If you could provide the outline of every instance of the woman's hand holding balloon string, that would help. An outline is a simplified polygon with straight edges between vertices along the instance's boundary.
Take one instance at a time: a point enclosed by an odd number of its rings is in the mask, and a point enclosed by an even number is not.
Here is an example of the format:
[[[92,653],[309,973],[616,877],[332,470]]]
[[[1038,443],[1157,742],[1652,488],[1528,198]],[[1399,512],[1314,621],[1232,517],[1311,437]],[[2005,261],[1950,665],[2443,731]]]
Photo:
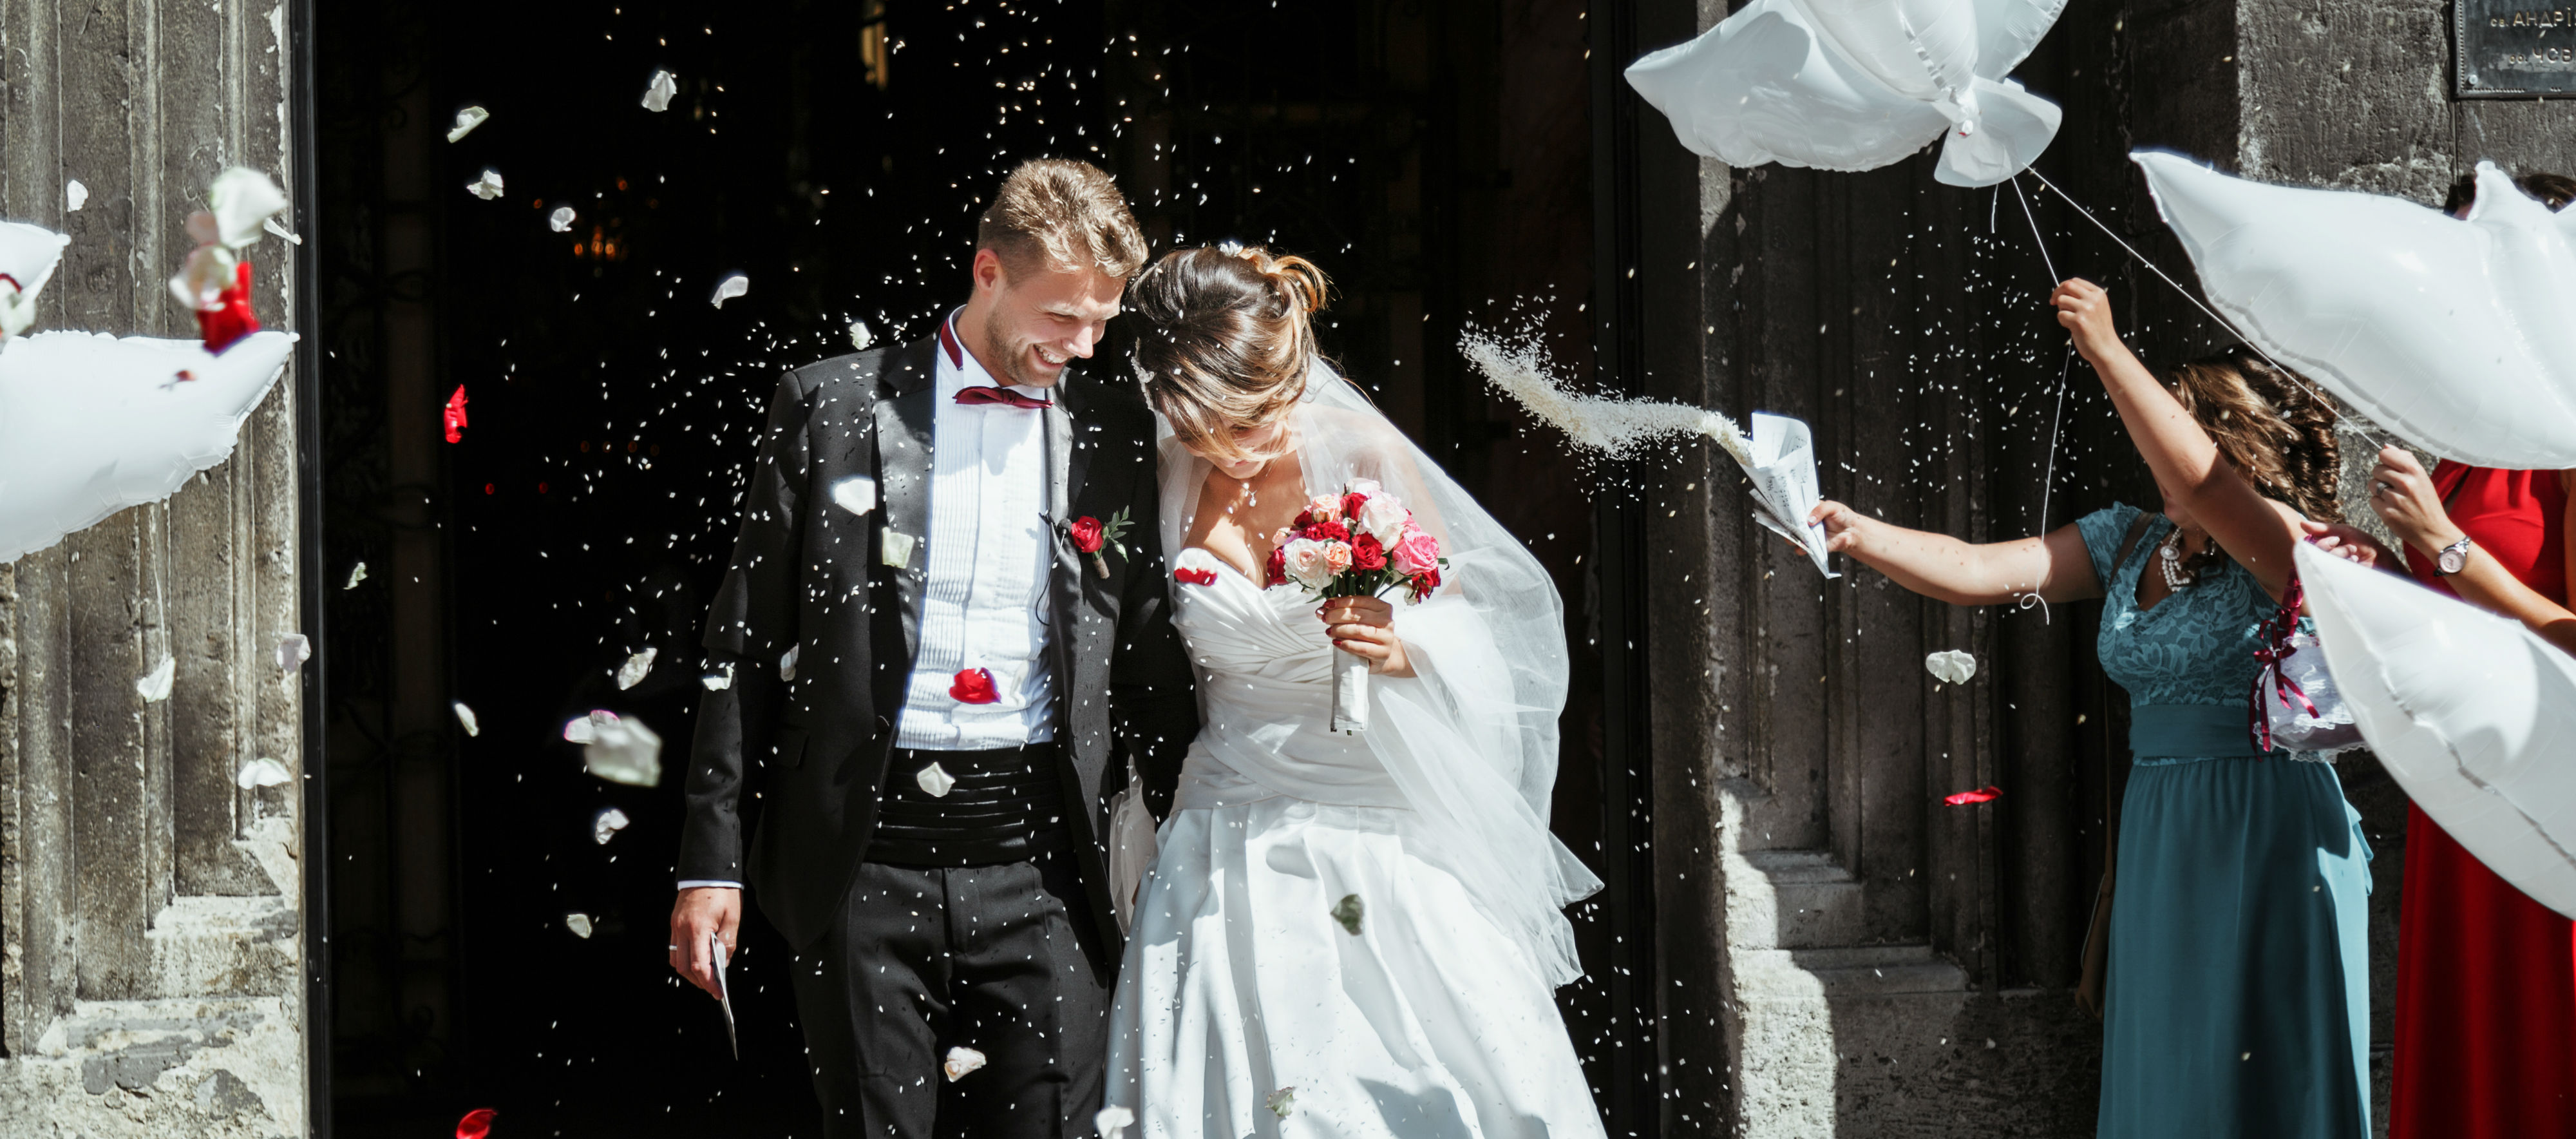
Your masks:
[[[2451,519],[2422,464],[2405,449],[2392,445],[2382,449],[2371,475],[2371,507],[2403,542],[2431,558],[2466,535]],[[2561,650],[2576,656],[2576,613],[2529,588],[2486,551],[2472,542],[2460,571],[2443,579],[2462,600],[2518,621]],[[2576,566],[2576,551],[2561,553]]]

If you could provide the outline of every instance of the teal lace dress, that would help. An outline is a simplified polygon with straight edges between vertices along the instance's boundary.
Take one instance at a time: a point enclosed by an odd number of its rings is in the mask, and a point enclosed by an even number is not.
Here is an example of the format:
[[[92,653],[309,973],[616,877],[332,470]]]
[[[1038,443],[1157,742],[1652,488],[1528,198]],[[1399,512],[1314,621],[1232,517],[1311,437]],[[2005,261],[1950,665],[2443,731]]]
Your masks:
[[[2332,766],[2310,755],[2257,753],[2248,735],[2247,692],[2256,671],[2257,627],[2275,607],[2251,573],[2231,561],[2144,611],[2137,606],[2137,583],[2172,523],[2155,516],[2124,562],[2111,563],[2139,510],[2125,504],[2084,516],[2077,524],[2107,594],[2097,649],[2105,672],[2132,696],[2134,765],[2122,803],[2109,948],[2103,1074],[2096,1133],[2106,1139],[2367,1139],[2368,1124],[2366,909],[2369,851]]]

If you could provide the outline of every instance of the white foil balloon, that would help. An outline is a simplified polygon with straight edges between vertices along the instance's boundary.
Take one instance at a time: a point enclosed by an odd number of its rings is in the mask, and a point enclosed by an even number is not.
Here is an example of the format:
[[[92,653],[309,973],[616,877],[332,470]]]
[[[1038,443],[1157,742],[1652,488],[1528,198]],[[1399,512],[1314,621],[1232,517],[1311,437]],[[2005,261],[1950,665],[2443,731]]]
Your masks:
[[[2002,78],[2047,34],[2065,0],[1754,0],[1696,39],[1649,54],[1626,69],[1630,84],[1668,117],[1681,141],[1694,152],[1744,167],[1768,162],[1843,171],[1872,170],[1906,158],[1936,136],[1947,137],[1934,177],[1945,184],[1974,187],[1998,183],[2026,168],[2051,141],[2062,117],[2057,107]]]
[[[2269,355],[2317,381],[2380,425],[2444,457],[2505,469],[2576,468],[2576,214],[2552,214],[2491,165],[2479,164],[2477,202],[2465,221],[2405,200],[2357,192],[2275,186],[2229,177],[2172,154],[2134,153],[2165,220],[2182,240],[2212,305]]]
[[[198,341],[115,337],[87,332],[51,331],[10,339],[0,347],[0,564],[42,549],[125,508],[168,498],[196,474],[228,459],[245,417],[260,404],[281,371],[296,336],[267,330],[236,341],[220,354],[208,354]]]
[[[2576,917],[2576,662],[2514,622],[2383,572],[2366,569],[2301,543],[2295,555],[2329,666],[2369,745],[2399,785],[2435,822],[2505,880],[2562,915]]]

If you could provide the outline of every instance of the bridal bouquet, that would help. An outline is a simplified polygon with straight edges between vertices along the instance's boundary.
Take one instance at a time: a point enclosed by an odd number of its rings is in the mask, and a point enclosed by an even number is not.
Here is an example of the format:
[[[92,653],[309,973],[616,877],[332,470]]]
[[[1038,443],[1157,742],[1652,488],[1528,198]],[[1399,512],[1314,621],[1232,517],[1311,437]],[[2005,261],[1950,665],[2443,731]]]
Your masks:
[[[1389,589],[1402,589],[1409,604],[1421,602],[1439,587],[1446,562],[1437,539],[1417,524],[1410,509],[1374,480],[1356,479],[1346,484],[1341,494],[1316,497],[1290,524],[1277,532],[1266,570],[1266,585],[1297,584],[1320,599],[1384,595]],[[1348,734],[1364,731],[1368,721],[1367,681],[1369,662],[1355,656],[1337,657],[1332,673],[1331,728]]]

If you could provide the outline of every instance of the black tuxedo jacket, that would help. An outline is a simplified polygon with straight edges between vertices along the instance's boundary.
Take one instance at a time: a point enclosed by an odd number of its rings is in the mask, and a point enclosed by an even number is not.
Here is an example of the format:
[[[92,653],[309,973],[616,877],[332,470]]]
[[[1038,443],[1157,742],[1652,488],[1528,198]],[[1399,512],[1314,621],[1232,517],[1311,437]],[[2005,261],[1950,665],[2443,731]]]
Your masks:
[[[687,813],[677,878],[744,881],[773,925],[800,951],[824,936],[871,841],[891,747],[918,648],[919,606],[929,560],[929,505],[936,339],[838,357],[791,370],[777,388],[744,505],[741,531],[702,640],[717,671],[730,667],[731,683],[704,696],[686,787]],[[1168,575],[1161,558],[1153,420],[1136,389],[1068,369],[1055,392],[1061,411],[1047,413],[1055,560],[1049,652],[1064,798],[1078,863],[1110,963],[1122,944],[1107,890],[1106,849],[1110,798],[1127,783],[1125,757],[1132,753],[1155,814],[1165,814],[1197,717],[1191,668],[1169,617]],[[1107,549],[1108,578],[1072,544],[1065,523],[1087,516],[1106,522],[1123,508],[1131,520],[1124,558]],[[834,502],[831,489],[852,476],[874,477],[881,501],[863,516]],[[888,528],[916,539],[905,567],[885,565],[883,535]],[[781,659],[794,647],[793,680],[782,679]]]

